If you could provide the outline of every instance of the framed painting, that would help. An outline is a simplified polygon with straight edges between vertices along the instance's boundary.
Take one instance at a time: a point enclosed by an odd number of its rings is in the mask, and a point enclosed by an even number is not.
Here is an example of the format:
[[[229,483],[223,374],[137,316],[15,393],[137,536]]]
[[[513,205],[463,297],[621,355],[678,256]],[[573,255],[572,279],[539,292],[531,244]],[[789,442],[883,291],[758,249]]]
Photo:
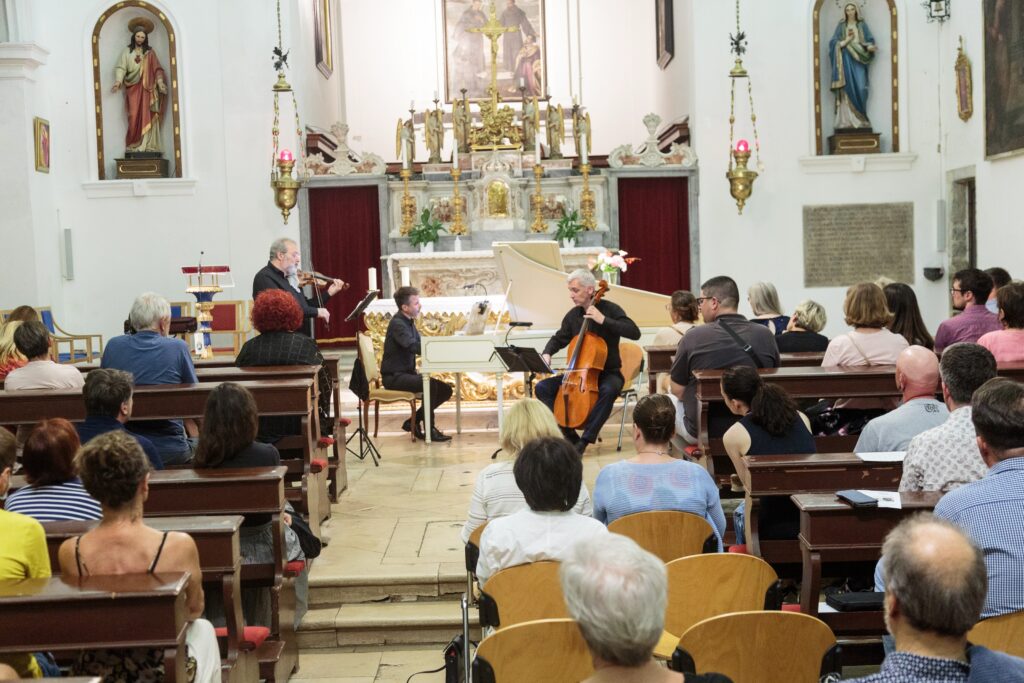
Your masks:
[[[316,67],[326,78],[330,78],[333,72],[333,33],[331,9],[331,0],[313,0],[314,8],[314,30]]]
[[[34,129],[35,171],[49,174],[50,166],[50,125],[48,121],[41,118],[36,117],[33,119],[34,125]]]
[[[664,70],[673,58],[674,54],[674,32],[673,9],[673,0],[655,0],[656,10],[656,32],[657,54],[657,63],[660,69]]]
[[[492,42],[484,33],[493,12],[496,24],[501,24],[494,45],[496,52],[498,94],[505,100],[519,100],[523,97],[544,97],[547,91],[546,75],[547,71],[544,0],[492,0],[488,3],[478,0],[442,0],[445,61],[445,101],[449,103],[464,96],[472,101],[486,99],[491,77]]]
[[[957,107],[959,117],[965,122],[969,120],[973,113],[973,103],[971,63],[963,49],[963,40],[961,36],[958,56],[955,64]]]
[[[1024,32],[1024,3],[1004,0],[983,0],[984,27],[985,153],[988,159],[1024,152],[1024,75],[1019,64],[1020,37]]]

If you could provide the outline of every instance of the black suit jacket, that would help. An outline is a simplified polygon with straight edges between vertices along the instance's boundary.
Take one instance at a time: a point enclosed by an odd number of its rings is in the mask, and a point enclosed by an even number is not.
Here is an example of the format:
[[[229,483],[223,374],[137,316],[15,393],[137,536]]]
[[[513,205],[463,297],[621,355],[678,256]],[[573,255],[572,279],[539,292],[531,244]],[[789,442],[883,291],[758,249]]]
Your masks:
[[[253,286],[253,300],[262,291],[270,289],[277,289],[285,291],[293,296],[301,309],[305,320],[299,331],[311,337],[311,320],[316,320],[320,303],[326,304],[330,297],[326,290],[321,293],[319,302],[313,298],[307,298],[302,291],[298,290],[290,284],[285,274],[269,263],[254,275]]]
[[[380,369],[383,376],[398,374],[417,374],[416,365],[416,357],[421,351],[420,335],[415,325],[415,321],[407,317],[399,311],[392,317],[387,330],[384,343],[382,360]]]

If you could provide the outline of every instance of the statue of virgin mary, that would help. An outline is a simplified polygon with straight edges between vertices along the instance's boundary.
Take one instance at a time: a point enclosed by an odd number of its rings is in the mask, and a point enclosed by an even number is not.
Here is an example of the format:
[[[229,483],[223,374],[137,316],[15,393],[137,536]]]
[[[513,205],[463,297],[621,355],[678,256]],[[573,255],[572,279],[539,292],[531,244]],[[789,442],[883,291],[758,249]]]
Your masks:
[[[867,102],[869,90],[869,80],[868,69],[877,49],[873,36],[868,26],[862,19],[857,5],[851,2],[844,6],[844,17],[838,24],[830,42],[831,76],[831,89],[835,95],[835,129],[871,129],[871,124],[867,115]]]

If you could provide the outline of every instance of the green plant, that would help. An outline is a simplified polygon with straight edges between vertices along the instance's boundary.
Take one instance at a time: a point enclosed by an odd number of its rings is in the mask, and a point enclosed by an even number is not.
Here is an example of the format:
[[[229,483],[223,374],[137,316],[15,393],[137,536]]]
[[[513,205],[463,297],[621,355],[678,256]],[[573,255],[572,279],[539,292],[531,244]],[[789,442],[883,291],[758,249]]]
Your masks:
[[[566,240],[575,240],[579,233],[583,231],[583,226],[579,219],[577,210],[574,210],[567,214],[563,212],[562,218],[557,221],[557,229],[555,233],[555,239],[559,241]]]
[[[415,247],[432,243],[438,241],[440,232],[447,232],[439,220],[431,218],[431,214],[429,209],[424,209],[420,216],[420,221],[410,230],[409,235],[411,245]]]

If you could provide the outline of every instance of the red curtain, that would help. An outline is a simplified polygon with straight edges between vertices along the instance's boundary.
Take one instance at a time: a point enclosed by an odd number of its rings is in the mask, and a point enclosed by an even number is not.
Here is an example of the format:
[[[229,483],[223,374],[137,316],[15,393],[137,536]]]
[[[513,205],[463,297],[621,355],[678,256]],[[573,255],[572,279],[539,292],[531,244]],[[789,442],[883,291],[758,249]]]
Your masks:
[[[628,256],[641,258],[624,273],[621,280],[623,285],[656,293],[671,294],[676,289],[690,289],[688,203],[688,178],[619,178],[618,186],[620,248],[628,252]]]
[[[378,268],[378,285],[382,280],[380,261],[380,230],[378,189],[376,185],[336,188],[309,189],[309,205],[311,236],[310,261],[315,270],[331,277],[339,278],[351,284],[349,288],[331,297],[326,306],[331,315],[329,326],[318,320],[315,325],[315,337],[326,345],[341,344],[352,346],[361,321],[342,322],[368,290],[368,267]]]

